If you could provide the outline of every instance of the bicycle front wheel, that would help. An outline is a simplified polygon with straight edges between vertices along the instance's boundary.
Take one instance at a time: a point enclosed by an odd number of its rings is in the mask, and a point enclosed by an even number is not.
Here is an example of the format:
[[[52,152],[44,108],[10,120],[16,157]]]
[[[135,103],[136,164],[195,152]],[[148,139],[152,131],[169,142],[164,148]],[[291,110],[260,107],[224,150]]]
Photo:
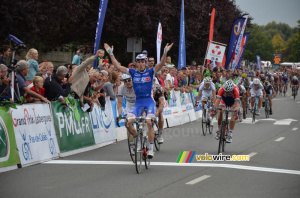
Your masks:
[[[206,112],[204,109],[202,112],[202,131],[204,136],[206,136],[206,130],[207,126],[206,121]]]
[[[253,116],[252,123],[256,122],[255,121],[256,108],[256,104],[255,102],[253,109]]]
[[[226,123],[222,122],[221,127],[219,133],[220,133],[219,142],[218,150],[218,154],[222,153],[222,150],[224,153],[224,149],[225,145],[224,147],[225,141],[225,124]]]
[[[135,165],[137,173],[140,173],[141,171],[142,162],[143,156],[143,152],[142,148],[138,148],[138,141],[142,147],[142,133],[141,135],[138,131],[138,134],[136,138],[135,137],[135,142],[136,146],[135,149]]]
[[[127,137],[128,143],[129,153],[132,161],[134,162],[132,163],[135,163],[135,159],[134,154],[135,156],[135,151],[131,149],[131,146],[134,146],[132,145],[131,144],[131,140],[129,139],[133,138],[129,131],[127,129],[127,135],[128,139]],[[135,144],[134,147],[136,147],[135,141],[133,139],[134,144]]]
[[[159,133],[158,131],[155,131],[155,137],[154,142],[156,150],[159,151],[160,149],[160,147],[161,143],[160,145],[158,141]]]
[[[151,159],[147,157],[147,153],[148,149],[147,144],[149,144],[145,141],[144,143],[143,158],[145,165],[146,169],[149,169],[150,165],[150,161]]]

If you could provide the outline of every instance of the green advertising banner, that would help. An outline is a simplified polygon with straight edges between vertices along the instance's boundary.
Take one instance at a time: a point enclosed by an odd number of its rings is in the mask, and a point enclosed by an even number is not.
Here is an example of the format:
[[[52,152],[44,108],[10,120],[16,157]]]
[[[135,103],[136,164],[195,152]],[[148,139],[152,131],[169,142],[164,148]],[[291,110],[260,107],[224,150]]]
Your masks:
[[[8,107],[0,107],[0,167],[5,167],[20,164],[19,154],[17,149],[15,135],[12,123],[12,120],[9,109]]]
[[[95,143],[93,132],[93,128],[90,120],[89,113],[85,112],[81,109],[79,101],[75,100],[74,106],[68,105],[70,106],[63,105],[59,102],[52,102],[52,108],[54,120],[55,129],[60,149],[61,152],[65,152],[89,146],[96,144]]]

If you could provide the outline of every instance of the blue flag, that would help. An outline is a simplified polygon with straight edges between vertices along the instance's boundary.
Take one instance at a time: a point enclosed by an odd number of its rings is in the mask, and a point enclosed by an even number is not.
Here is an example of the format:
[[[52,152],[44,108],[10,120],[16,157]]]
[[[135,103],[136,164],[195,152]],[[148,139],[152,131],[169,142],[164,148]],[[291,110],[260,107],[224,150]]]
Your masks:
[[[240,58],[239,57],[239,61],[236,68],[238,69],[240,66],[243,55],[246,47],[247,41],[248,43],[249,36],[250,34],[249,33],[245,33],[243,37],[244,37],[243,40],[244,40],[243,47]]]
[[[256,55],[257,60],[258,70],[261,71],[261,60],[259,55]]]
[[[96,54],[96,53],[99,48],[101,36],[104,22],[105,16],[107,5],[108,0],[100,0],[99,8],[98,19],[96,31],[95,41],[94,48],[94,54]],[[96,68],[97,68],[98,65],[97,58],[94,62],[93,67]]]
[[[181,12],[180,29],[180,34],[179,47],[179,51],[178,66],[178,70],[183,69],[181,68],[186,67],[186,55],[185,38],[185,31],[184,14],[184,0],[182,0]]]
[[[225,69],[228,69],[230,63],[232,59],[233,55],[234,54],[237,43],[238,40],[242,29],[242,27],[246,19],[244,18],[239,18],[235,20],[232,26],[232,29],[229,43],[228,48],[227,54],[226,58]]]

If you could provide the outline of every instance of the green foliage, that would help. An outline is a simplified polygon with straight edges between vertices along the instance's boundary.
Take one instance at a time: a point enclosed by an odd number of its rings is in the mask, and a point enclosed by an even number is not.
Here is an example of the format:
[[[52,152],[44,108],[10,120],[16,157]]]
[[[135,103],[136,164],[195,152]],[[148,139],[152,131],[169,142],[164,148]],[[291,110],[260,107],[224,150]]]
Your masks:
[[[244,59],[247,60],[252,61],[256,61],[256,55],[260,55],[262,61],[263,60],[272,60],[273,55],[274,51],[273,46],[271,42],[266,35],[265,35],[257,24],[253,24],[251,27],[246,29],[250,34],[249,40],[246,47],[244,55]]]
[[[290,37],[286,43],[286,49],[284,53],[284,61],[293,62],[299,62],[300,60],[300,20],[298,20],[298,29],[297,27],[298,32],[294,34]]]
[[[276,34],[272,39],[272,43],[274,50],[275,53],[281,53],[285,51],[286,49],[286,44],[284,40],[282,38],[280,34]]]

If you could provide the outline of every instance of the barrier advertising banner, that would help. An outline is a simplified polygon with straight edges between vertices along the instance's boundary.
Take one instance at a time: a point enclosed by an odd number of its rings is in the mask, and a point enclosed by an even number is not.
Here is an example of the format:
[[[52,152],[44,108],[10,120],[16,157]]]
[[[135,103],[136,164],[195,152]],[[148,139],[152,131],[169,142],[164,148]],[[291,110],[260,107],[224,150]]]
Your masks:
[[[14,128],[17,146],[19,151],[20,160],[22,165],[37,163],[45,160],[54,158],[58,156],[59,151],[51,114],[49,104],[29,104],[25,105],[17,106],[17,109],[10,109],[11,114],[12,122]]]
[[[20,163],[19,155],[18,152],[16,144],[15,136],[11,118],[9,110],[7,107],[0,107],[0,167],[5,167],[15,165]]]
[[[75,106],[71,108],[61,104],[60,102],[52,102],[52,111],[54,119],[55,128],[56,134],[58,140],[60,151],[63,152],[69,151],[89,146],[94,145],[95,143],[93,132],[93,128],[90,120],[89,113],[83,111],[78,100],[75,100]]]
[[[98,144],[114,140],[118,139],[117,138],[117,134],[115,125],[115,121],[111,103],[108,96],[107,98],[106,96],[106,101],[105,110],[102,110],[96,103],[93,110],[90,114],[91,122],[93,130],[96,145],[97,144]]]

